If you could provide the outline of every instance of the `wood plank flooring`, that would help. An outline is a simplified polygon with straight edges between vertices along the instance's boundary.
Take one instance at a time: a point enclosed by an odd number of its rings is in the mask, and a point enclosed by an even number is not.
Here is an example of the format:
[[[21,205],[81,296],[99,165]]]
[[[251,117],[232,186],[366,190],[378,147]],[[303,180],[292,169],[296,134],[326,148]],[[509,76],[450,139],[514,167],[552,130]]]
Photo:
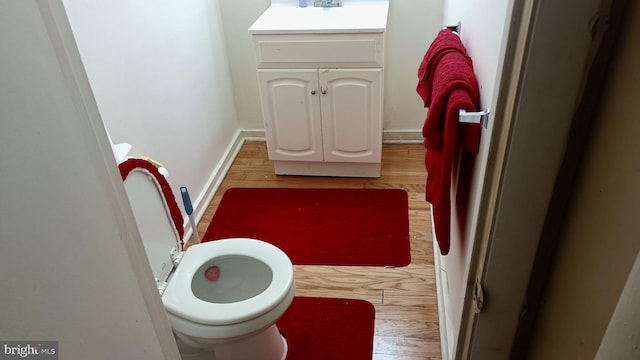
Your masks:
[[[441,359],[438,320],[431,226],[429,208],[424,199],[425,189],[424,151],[421,144],[402,145],[398,144],[384,145],[382,175],[377,179],[288,176],[278,176],[274,174],[273,164],[268,160],[265,142],[246,142],[242,148],[198,225],[199,235],[204,234],[225,190],[235,187],[345,188],[401,188],[407,190],[409,195],[409,213],[412,261],[410,265],[398,268],[339,266],[295,266],[296,296],[337,297],[363,299],[372,302],[376,309],[374,348],[373,360],[412,360]]]

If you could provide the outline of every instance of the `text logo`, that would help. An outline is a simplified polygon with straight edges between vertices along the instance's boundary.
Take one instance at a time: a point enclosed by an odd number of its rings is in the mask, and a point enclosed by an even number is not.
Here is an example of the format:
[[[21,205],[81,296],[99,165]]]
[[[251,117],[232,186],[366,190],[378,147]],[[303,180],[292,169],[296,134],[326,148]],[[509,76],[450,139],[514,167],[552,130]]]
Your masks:
[[[0,360],[21,359],[37,359],[58,360],[58,341],[0,341]]]

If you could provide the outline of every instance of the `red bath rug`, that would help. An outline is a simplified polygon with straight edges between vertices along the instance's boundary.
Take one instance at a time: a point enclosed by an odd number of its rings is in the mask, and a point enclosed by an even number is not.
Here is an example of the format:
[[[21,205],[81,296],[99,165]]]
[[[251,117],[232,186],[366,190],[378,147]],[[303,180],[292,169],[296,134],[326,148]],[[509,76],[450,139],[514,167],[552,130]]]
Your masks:
[[[233,188],[226,191],[216,212],[204,236],[203,241],[237,237],[255,238],[271,243],[284,251],[294,264],[384,266],[404,266],[410,263],[408,204],[407,191],[400,189],[302,189],[280,188]]]
[[[286,360],[368,360],[372,359],[375,312],[374,306],[369,302],[361,300],[329,298],[295,297],[291,305],[279,321],[277,325],[281,333],[286,337],[289,348]]]

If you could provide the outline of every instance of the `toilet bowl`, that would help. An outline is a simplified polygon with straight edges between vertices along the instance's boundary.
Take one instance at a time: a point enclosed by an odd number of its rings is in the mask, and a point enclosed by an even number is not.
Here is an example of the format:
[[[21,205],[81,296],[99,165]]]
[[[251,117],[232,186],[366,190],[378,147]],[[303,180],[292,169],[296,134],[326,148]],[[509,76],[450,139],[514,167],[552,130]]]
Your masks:
[[[214,349],[217,359],[284,359],[287,347],[275,324],[293,300],[295,288],[291,261],[281,250],[268,243],[252,239],[236,238],[208,242],[192,246],[184,253],[179,265],[170,277],[161,297],[174,332],[186,345],[201,349]],[[220,277],[207,279],[206,272],[214,270]]]
[[[125,187],[164,306],[182,355],[186,360],[190,355],[217,360],[244,359],[267,360],[284,360],[287,353],[286,339],[279,333],[276,323],[293,301],[295,286],[292,263],[285,253],[273,245],[256,239],[238,238],[211,241],[190,246],[186,251],[181,251],[179,228],[174,222],[168,209],[177,205],[165,179],[150,162],[139,159],[130,159],[119,165]]]

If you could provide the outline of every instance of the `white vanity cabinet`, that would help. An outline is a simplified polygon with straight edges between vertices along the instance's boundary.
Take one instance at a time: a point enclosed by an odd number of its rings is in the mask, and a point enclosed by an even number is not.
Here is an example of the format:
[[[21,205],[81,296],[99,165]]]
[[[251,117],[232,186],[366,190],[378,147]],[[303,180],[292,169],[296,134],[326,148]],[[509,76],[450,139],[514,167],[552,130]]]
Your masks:
[[[257,68],[269,158],[274,161],[276,174],[379,177],[381,164],[383,85],[383,33],[365,33],[361,34],[301,34],[253,35],[257,57]]]
[[[361,162],[380,162],[381,89],[382,73],[381,69],[297,69],[277,70],[266,69],[258,71],[270,160]]]

